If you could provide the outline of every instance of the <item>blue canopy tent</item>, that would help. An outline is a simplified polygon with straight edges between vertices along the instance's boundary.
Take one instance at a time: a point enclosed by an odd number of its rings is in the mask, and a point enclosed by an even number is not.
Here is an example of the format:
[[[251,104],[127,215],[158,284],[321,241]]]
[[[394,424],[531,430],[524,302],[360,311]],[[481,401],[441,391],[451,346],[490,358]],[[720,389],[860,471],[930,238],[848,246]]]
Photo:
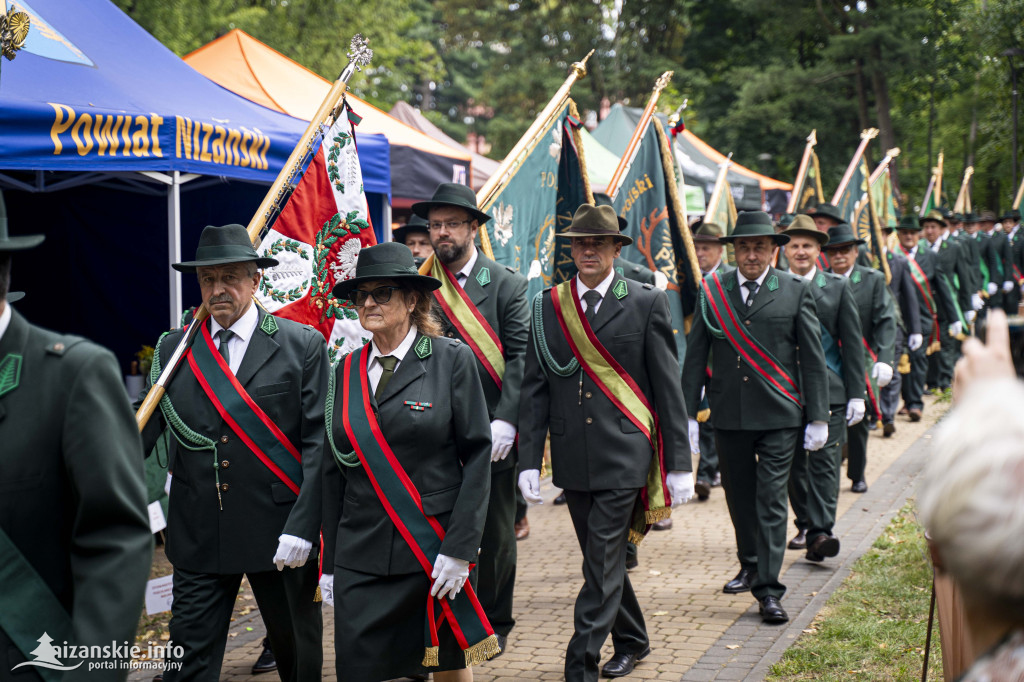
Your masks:
[[[68,284],[79,292],[138,286],[146,295],[136,300],[131,314],[151,319],[153,310],[163,310],[156,325],[159,330],[178,319],[182,305],[182,279],[167,265],[191,254],[205,223],[248,222],[307,124],[248,101],[202,77],[107,0],[17,0],[18,9],[31,15],[31,31],[15,61],[4,63],[0,84],[0,185],[5,191],[12,233],[45,232],[49,240],[43,247],[18,259],[14,286],[29,291],[21,307],[51,305],[54,296],[66,296]],[[390,164],[388,142],[383,135],[356,135],[374,227],[380,230],[390,221]],[[119,295],[94,298],[91,312],[67,325],[68,308],[60,313],[62,321],[35,320],[45,325],[85,334],[118,349],[109,332],[109,317],[101,326],[89,320],[119,314],[114,308],[125,300]],[[133,348],[156,339],[150,324],[114,327],[117,334],[147,334],[130,339]],[[187,281],[188,303],[198,302],[197,286]],[[78,259],[87,255],[99,261],[93,268],[83,268]],[[189,190],[190,206],[182,206],[181,190]],[[166,231],[151,228],[167,220]],[[69,283],[67,273],[80,274]],[[140,279],[127,281],[136,271]]]

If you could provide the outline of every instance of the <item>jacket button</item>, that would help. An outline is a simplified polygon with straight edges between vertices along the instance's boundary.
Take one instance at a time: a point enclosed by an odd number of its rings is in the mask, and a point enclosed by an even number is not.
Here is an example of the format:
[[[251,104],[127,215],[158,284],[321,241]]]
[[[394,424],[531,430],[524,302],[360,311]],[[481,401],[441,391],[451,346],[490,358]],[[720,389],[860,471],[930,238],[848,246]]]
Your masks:
[[[589,425],[593,423],[593,418],[589,417],[588,416],[585,420],[585,423]]]
[[[226,492],[229,490],[229,484],[225,483],[224,483],[220,485],[220,487],[221,491]]]
[[[220,442],[223,443],[228,443],[229,439],[227,435],[223,435],[220,439]]]
[[[592,398],[592,392],[588,391],[585,394],[584,393],[585,397],[589,399]]]
[[[223,460],[220,464],[220,469],[225,469],[229,467],[230,463],[228,460]]]
[[[744,382],[748,382],[749,381],[749,377],[748,376],[744,376],[743,379]]]
[[[750,325],[751,321],[749,320],[745,320],[744,324],[748,326]]]
[[[449,331],[447,334],[447,337],[452,338],[454,337],[454,332]]]

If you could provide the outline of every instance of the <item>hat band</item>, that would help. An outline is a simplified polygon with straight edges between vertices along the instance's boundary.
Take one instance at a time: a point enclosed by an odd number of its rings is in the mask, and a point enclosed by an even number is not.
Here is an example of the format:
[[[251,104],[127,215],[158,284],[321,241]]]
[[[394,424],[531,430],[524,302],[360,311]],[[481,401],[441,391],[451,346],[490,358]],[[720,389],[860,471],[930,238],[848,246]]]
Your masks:
[[[232,259],[239,261],[245,261],[258,259],[260,257],[252,247],[234,244],[228,245],[219,245],[201,246],[196,249],[196,261],[206,261]]]
[[[382,263],[378,264],[369,264],[361,267],[357,267],[356,278],[362,279],[371,278],[378,278],[383,279],[396,277],[415,276],[419,275],[418,270],[393,263]]]

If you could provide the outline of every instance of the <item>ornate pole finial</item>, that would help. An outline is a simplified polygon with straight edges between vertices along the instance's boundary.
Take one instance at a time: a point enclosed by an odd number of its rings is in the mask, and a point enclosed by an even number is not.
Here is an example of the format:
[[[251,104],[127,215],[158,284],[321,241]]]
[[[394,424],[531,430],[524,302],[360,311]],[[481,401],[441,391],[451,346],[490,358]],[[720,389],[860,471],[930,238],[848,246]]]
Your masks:
[[[668,120],[670,126],[675,127],[679,123],[681,116],[682,112],[687,108],[688,104],[688,98],[684,98],[683,102],[673,113]]]
[[[579,62],[574,62],[570,68],[570,73],[575,75],[578,78],[584,78],[587,74],[587,70],[586,65],[590,57],[595,53],[593,49]]]
[[[654,88],[654,92],[659,93],[669,84],[673,75],[674,71],[666,71],[658,78],[655,84]]]
[[[899,156],[901,152],[900,148],[896,147],[891,149],[886,152],[886,155],[891,158],[895,158]]]
[[[17,52],[23,48],[25,40],[30,30],[30,17],[27,13],[17,10],[16,5],[12,4],[11,8],[5,13],[0,16],[0,51],[6,59],[13,60]]]

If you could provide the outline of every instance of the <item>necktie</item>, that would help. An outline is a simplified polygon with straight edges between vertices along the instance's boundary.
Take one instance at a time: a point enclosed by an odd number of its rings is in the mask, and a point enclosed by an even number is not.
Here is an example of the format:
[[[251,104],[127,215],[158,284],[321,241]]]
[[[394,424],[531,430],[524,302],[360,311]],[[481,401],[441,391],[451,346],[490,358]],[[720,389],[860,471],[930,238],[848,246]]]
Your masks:
[[[231,338],[235,336],[234,332],[227,329],[223,329],[217,332],[217,335],[220,341],[219,344],[219,352],[226,364],[230,367],[230,361],[229,342]]]
[[[592,322],[596,313],[596,308],[602,297],[598,291],[594,290],[590,290],[583,294],[583,300],[588,304],[585,313],[588,322]]]
[[[390,356],[382,356],[377,359],[383,369],[382,373],[374,393],[375,400],[379,400],[386,386],[389,382],[394,374],[395,368],[398,362],[398,357]]]
[[[468,278],[465,272],[460,272],[456,274],[456,280],[458,284],[464,288],[466,282]]]
[[[744,286],[748,289],[748,293],[746,301],[746,307],[749,308],[751,307],[755,296],[759,288],[758,283],[754,280],[749,280],[744,282]]]

